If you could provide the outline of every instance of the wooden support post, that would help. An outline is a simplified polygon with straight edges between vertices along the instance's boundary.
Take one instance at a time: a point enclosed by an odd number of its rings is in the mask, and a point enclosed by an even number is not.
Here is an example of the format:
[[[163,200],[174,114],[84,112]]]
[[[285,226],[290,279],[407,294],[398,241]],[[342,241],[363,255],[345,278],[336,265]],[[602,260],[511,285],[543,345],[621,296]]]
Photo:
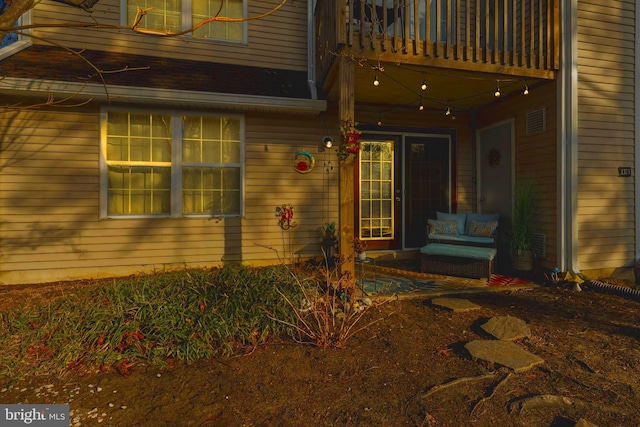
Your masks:
[[[350,155],[344,160],[340,161],[339,176],[340,181],[339,188],[339,221],[340,225],[339,236],[339,253],[345,257],[345,262],[342,266],[342,273],[350,272],[351,280],[344,285],[353,287],[355,283],[355,269],[353,253],[354,225],[354,193],[355,187],[354,178],[355,158]],[[339,56],[339,117],[340,123],[354,122],[354,65],[348,57]]]

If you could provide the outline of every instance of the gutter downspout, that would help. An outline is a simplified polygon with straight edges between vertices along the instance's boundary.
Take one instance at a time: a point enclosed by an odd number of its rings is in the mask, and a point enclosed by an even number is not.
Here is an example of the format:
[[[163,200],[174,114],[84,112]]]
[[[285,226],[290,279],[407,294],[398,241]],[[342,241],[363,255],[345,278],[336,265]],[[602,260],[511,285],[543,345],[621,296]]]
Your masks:
[[[559,168],[559,211],[558,216],[561,258],[560,263],[560,271],[567,271],[574,276],[579,276],[577,249],[578,244],[577,209],[577,180],[578,176],[577,159],[577,133],[578,129],[577,86],[577,0],[563,0],[562,41],[561,53],[562,59],[560,72],[561,76],[559,88],[560,106],[560,125],[558,130],[560,139]]]
[[[317,90],[315,82],[315,52],[316,40],[314,15],[316,3],[316,0],[308,0],[307,23],[307,67],[307,82],[310,92],[312,100],[317,100]]]
[[[573,276],[583,280],[585,285],[594,290],[630,298],[640,301],[640,288],[632,289],[610,284],[589,278],[580,271],[578,260],[578,229],[577,212],[578,190],[578,116],[577,87],[578,89],[577,54],[577,0],[563,0],[562,54],[561,73],[558,95],[560,99],[559,130],[560,145],[559,150],[559,181],[558,185],[560,194],[558,219],[560,224],[558,233],[560,237],[559,251],[562,255],[560,261],[560,271],[567,271]],[[635,52],[635,82],[640,81],[640,20],[640,14],[636,13]],[[636,128],[640,123],[640,109],[636,105],[634,121]],[[635,187],[635,201],[640,199],[640,183],[636,178]],[[636,240],[635,257],[639,258],[640,244],[636,229]],[[635,170],[640,162],[640,149],[635,149]],[[639,225],[640,217],[640,210],[636,202],[635,222]],[[635,100],[640,100],[640,85],[635,84]],[[637,131],[634,141],[636,148],[640,147],[640,136]],[[576,284],[576,290],[580,290],[579,284]]]
[[[637,204],[640,199],[640,183],[637,172],[640,164],[640,74],[640,13],[636,3],[635,18],[635,76],[634,104],[635,108],[634,117],[634,128],[635,134],[634,143],[635,151],[634,166],[635,192],[634,196],[635,202],[635,258],[636,262],[640,262],[640,238],[639,234],[640,226],[640,206]]]

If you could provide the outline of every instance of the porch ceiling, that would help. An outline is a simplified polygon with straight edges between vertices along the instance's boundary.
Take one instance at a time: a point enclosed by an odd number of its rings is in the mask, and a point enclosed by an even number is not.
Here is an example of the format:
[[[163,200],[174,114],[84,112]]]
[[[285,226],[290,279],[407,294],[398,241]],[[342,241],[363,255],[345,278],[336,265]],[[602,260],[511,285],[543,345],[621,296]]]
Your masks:
[[[521,77],[475,72],[387,63],[379,65],[364,62],[355,64],[355,103],[361,105],[366,104],[373,110],[377,109],[381,112],[404,108],[418,108],[421,101],[425,109],[445,112],[448,106],[455,112],[468,112],[496,102],[495,92],[499,85],[501,95],[500,99],[510,96],[522,96],[526,85],[529,89],[539,81],[535,79],[525,79]],[[327,95],[327,100],[334,101],[338,99],[338,91],[337,72],[334,72],[334,79],[329,79],[330,86]],[[427,90],[420,90],[423,80],[427,85]],[[377,87],[372,84],[376,76],[380,83]]]

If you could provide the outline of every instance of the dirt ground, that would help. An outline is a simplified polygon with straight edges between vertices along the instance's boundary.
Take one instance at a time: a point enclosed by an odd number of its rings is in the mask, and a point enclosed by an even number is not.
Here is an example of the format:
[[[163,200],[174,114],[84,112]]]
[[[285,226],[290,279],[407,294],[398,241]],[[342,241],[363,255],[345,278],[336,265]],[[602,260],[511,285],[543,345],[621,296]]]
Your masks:
[[[572,426],[581,418],[599,426],[639,426],[640,418],[640,302],[590,291],[577,292],[561,287],[542,287],[533,290],[463,295],[482,309],[464,313],[452,313],[431,305],[429,299],[402,300],[384,305],[380,312],[370,312],[372,317],[394,314],[357,334],[347,344],[347,349],[319,349],[282,339],[242,356],[203,361],[187,365],[176,363],[164,368],[135,365],[129,378],[110,372],[54,378],[38,377],[16,384],[0,384],[0,403],[70,403],[72,426],[334,426]],[[501,367],[471,359],[462,346],[473,339],[488,339],[477,326],[483,321],[496,315],[511,315],[527,321],[533,336],[516,342],[546,361],[523,373],[510,373]],[[543,406],[518,408],[519,399],[551,394]],[[59,295],[65,287],[42,292],[48,298]],[[20,300],[17,289],[11,298],[0,298],[3,302]],[[449,382],[462,379],[450,387]]]

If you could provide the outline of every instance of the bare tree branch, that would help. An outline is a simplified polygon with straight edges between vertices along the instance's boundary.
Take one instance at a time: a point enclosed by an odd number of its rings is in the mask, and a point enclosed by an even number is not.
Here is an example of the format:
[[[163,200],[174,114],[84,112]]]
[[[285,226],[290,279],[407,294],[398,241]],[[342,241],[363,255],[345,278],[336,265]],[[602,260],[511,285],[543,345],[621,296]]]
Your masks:
[[[89,60],[83,56],[84,49],[77,51],[71,48],[65,46],[53,41],[36,36],[31,35],[32,38],[40,40],[51,45],[59,47],[71,53],[83,61],[93,69],[94,69],[104,88],[105,93],[108,99],[109,95],[107,85],[102,72],[98,67]]]
[[[6,2],[5,7],[0,14],[0,36],[4,37],[5,34],[11,32],[14,25],[19,18],[37,5],[40,0],[13,0],[10,2]]]
[[[96,21],[89,23],[76,23],[68,22],[43,24],[39,23],[24,25],[16,25],[20,17],[37,6],[41,0],[5,0],[4,8],[0,9],[0,40],[7,34],[12,33],[37,40],[63,49],[74,55],[93,69],[96,73],[85,77],[89,79],[95,77],[99,78],[104,89],[106,97],[110,98],[104,74],[108,74],[146,69],[149,67],[137,67],[133,68],[126,66],[116,70],[105,70],[101,69],[83,55],[84,50],[73,49],[46,38],[33,35],[29,30],[48,28],[67,28],[111,30],[128,30],[138,34],[159,37],[179,37],[193,32],[205,25],[214,22],[236,23],[255,20],[264,18],[275,13],[293,0],[281,0],[279,4],[266,12],[254,16],[238,18],[220,16],[225,1],[222,0],[220,6],[215,15],[210,17],[190,28],[176,33],[164,30],[158,30],[140,27],[144,17],[152,8],[138,8],[132,24],[127,26],[101,24]],[[17,109],[38,108],[45,106],[60,106],[79,94],[74,94],[58,101],[50,95],[46,101],[29,106],[17,105],[0,106],[0,113]],[[80,8],[88,12],[93,12],[93,6],[101,0],[52,0],[72,7]],[[76,105],[85,105],[85,101]]]
[[[113,30],[130,30],[136,33],[152,36],[165,37],[176,37],[191,33],[203,26],[210,23],[215,22],[237,23],[261,19],[274,14],[292,0],[283,0],[276,6],[268,11],[258,15],[248,17],[236,18],[221,16],[218,14],[208,18],[188,29],[178,32],[173,32],[162,30],[140,28],[141,19],[153,8],[138,9],[132,25],[125,26],[119,25],[110,25],[95,23],[61,23],[18,25],[14,25],[17,19],[23,14],[35,7],[36,0],[14,0],[11,7],[4,14],[0,14],[0,34],[15,32],[13,33],[22,32],[23,35],[28,36],[30,35],[23,32],[31,29],[54,28],[83,28]],[[16,4],[20,5],[19,12],[14,18],[15,13],[11,13],[12,19],[4,19],[8,11],[14,9]],[[30,4],[29,8],[26,4]]]
[[[73,108],[85,105],[91,102],[94,98],[90,98],[80,102],[68,103],[78,96],[85,89],[83,87],[77,91],[63,98],[57,99],[54,98],[53,94],[48,94],[47,99],[42,102],[26,105],[21,102],[4,105],[0,105],[0,114],[15,111],[36,110],[45,107],[54,106],[62,108]]]

